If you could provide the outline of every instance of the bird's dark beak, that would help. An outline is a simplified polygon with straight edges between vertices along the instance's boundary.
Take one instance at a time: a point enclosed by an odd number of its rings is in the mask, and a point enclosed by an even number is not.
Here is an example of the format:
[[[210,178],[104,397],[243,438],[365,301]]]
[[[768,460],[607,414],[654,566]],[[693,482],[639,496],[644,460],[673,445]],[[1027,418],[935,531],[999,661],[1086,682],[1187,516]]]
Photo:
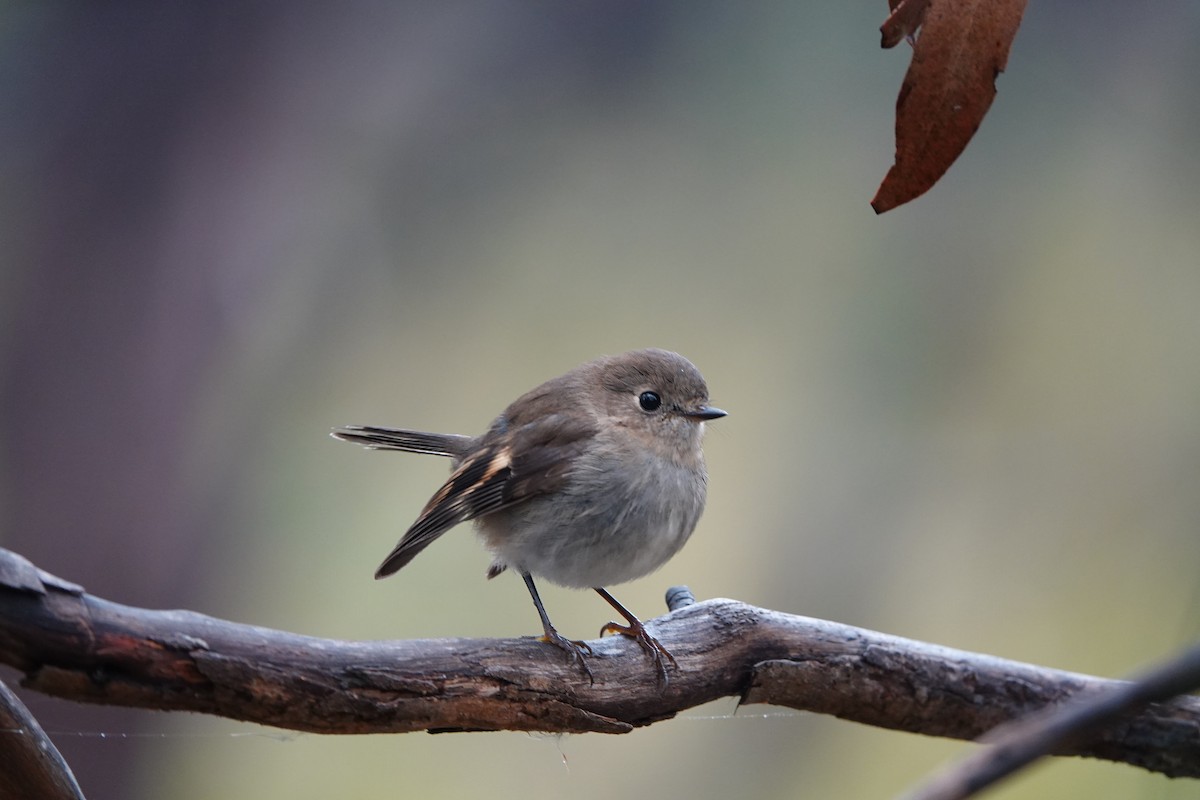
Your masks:
[[[693,419],[705,421],[712,420],[727,416],[727,412],[718,408],[707,406],[703,406],[697,409],[685,412],[685,416]]]

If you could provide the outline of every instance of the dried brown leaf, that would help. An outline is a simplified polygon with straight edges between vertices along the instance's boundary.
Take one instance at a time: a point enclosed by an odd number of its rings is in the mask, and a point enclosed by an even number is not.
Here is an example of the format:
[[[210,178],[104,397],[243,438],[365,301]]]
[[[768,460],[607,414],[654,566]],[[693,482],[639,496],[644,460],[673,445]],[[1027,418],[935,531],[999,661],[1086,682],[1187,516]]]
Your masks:
[[[921,195],[935,184],[966,147],[996,96],[995,77],[1006,68],[1008,55],[1026,4],[1026,0],[929,0],[919,36],[914,43],[913,58],[897,99],[895,160],[871,204],[876,213],[882,213]],[[882,29],[887,42],[889,25],[898,14],[907,14],[892,26],[892,35],[911,36],[913,31],[906,29],[914,12],[904,10],[913,0],[900,0]]]
[[[906,38],[915,45],[915,38],[918,29],[921,25],[930,0],[889,0],[889,7],[892,12],[886,21],[881,26],[881,48],[886,49],[893,47]]]

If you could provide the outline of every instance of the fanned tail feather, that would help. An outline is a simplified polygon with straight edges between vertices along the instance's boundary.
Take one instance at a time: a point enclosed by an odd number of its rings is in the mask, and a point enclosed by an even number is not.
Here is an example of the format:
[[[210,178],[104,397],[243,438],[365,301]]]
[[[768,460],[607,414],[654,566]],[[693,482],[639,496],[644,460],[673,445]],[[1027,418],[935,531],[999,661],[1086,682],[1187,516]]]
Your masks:
[[[332,430],[331,435],[335,438],[362,445],[370,449],[391,450],[454,457],[460,457],[466,452],[473,440],[470,436],[451,434],[442,434],[368,426],[347,426]]]

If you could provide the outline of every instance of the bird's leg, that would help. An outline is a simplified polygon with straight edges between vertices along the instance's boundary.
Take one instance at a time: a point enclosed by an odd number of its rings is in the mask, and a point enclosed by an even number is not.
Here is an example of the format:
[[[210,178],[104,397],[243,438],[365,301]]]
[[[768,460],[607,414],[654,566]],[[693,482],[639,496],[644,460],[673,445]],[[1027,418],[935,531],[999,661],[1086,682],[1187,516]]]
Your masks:
[[[611,605],[628,622],[625,626],[611,621],[601,628],[600,635],[607,633],[615,633],[631,637],[648,653],[655,663],[661,684],[664,688],[669,683],[665,662],[669,661],[672,667],[678,668],[677,661],[671,652],[647,631],[643,623],[603,588],[594,587],[595,591]]]
[[[558,647],[567,653],[572,664],[578,664],[586,674],[590,682],[594,684],[594,677],[587,663],[586,658],[594,654],[592,650],[585,642],[570,640],[558,633],[552,624],[545,610],[531,575],[527,573],[521,573],[543,624],[544,633],[541,639]]]

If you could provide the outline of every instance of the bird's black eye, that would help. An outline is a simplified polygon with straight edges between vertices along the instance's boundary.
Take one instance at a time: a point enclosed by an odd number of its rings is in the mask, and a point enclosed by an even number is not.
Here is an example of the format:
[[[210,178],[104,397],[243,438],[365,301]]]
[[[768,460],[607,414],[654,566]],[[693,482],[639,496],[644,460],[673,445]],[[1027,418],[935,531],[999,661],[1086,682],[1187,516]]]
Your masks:
[[[660,407],[662,402],[660,396],[656,393],[652,391],[647,391],[640,394],[638,399],[640,407],[647,412],[651,412],[656,410]]]

